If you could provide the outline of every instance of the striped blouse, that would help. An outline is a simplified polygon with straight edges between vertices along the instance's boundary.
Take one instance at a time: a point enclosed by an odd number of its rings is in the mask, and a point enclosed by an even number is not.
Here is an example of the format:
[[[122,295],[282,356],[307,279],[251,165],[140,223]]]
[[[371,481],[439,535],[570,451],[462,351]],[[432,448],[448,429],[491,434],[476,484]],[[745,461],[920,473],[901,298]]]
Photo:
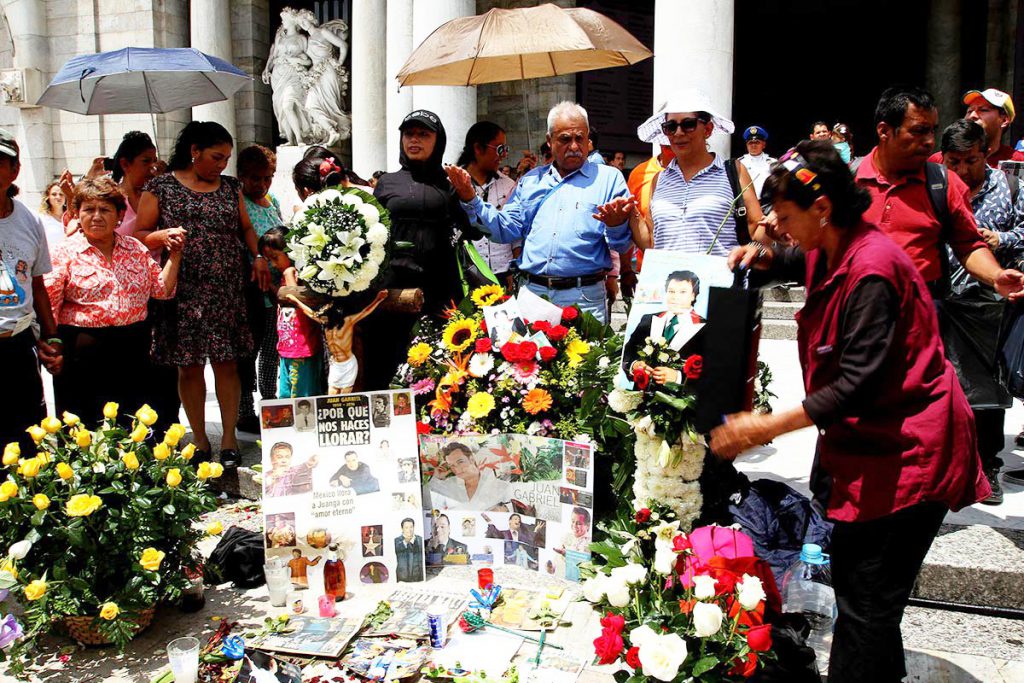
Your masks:
[[[716,154],[711,164],[700,171],[687,183],[674,158],[660,175],[650,204],[653,223],[654,248],[705,254],[714,243],[711,255],[725,256],[738,245],[734,220],[728,213],[734,197],[721,156]]]

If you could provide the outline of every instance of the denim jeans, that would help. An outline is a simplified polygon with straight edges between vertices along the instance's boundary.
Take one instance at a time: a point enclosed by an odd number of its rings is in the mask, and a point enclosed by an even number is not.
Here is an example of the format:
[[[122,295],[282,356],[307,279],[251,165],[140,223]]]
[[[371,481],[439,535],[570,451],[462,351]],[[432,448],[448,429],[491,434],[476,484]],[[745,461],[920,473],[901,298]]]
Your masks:
[[[575,304],[582,310],[592,313],[603,324],[608,324],[608,317],[606,297],[606,290],[604,281],[600,281],[586,286],[567,289],[551,289],[532,282],[527,282],[526,287],[533,293],[546,298],[558,306],[565,307]]]

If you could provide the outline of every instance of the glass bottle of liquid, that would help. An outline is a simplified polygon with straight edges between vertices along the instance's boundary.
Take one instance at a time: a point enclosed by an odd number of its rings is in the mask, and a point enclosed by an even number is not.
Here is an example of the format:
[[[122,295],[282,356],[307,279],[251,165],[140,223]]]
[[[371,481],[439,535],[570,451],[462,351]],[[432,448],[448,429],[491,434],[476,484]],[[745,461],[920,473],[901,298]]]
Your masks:
[[[330,594],[335,596],[335,601],[340,601],[345,599],[346,593],[346,577],[345,566],[343,560],[343,552],[340,552],[337,544],[330,545],[323,571],[324,585],[326,594]]]

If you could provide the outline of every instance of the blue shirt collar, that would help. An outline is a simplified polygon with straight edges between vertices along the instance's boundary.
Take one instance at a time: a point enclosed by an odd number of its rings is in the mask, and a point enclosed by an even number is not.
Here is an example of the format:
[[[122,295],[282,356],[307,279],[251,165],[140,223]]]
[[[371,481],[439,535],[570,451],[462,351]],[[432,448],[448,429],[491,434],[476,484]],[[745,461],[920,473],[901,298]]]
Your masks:
[[[563,181],[571,177],[577,173],[579,173],[586,177],[593,177],[597,172],[597,165],[589,161],[585,161],[581,167],[565,176],[561,176],[555,167],[553,163],[549,165],[548,173],[557,181]]]

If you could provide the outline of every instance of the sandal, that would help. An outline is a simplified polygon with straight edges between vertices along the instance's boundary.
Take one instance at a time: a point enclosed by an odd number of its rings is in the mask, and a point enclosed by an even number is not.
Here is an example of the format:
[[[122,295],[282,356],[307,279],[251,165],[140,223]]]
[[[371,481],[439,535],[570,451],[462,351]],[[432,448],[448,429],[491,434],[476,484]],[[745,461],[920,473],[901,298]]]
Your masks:
[[[239,452],[235,449],[222,449],[219,455],[220,462],[226,471],[227,470],[237,469],[240,463],[241,457]]]

